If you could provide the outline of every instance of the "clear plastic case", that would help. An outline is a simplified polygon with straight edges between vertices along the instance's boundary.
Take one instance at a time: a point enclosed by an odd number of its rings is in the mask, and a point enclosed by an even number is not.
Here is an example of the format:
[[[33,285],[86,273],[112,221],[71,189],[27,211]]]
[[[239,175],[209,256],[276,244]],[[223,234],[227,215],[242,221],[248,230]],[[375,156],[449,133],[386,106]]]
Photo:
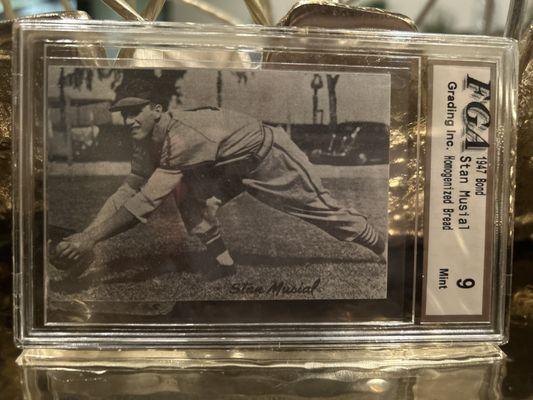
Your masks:
[[[14,85],[14,227],[16,340],[21,347],[177,347],[246,345],[307,346],[352,346],[368,343],[414,342],[506,342],[514,187],[515,108],[517,55],[516,43],[509,39],[395,32],[220,26],[181,24],[27,20],[15,24]]]
[[[449,347],[423,345],[412,347],[404,345],[386,349],[381,347],[350,350],[308,349],[301,351],[260,351],[252,349],[203,350],[109,350],[88,351],[80,350],[34,349],[25,350],[19,360],[24,391],[28,399],[38,399],[51,394],[59,397],[84,395],[87,399],[109,399],[134,396],[140,399],[162,399],[172,396],[228,399],[273,396],[283,399],[318,398],[400,398],[410,395],[421,398],[433,397],[448,398],[455,396],[488,399],[501,395],[501,387],[504,376],[505,362],[499,347],[484,345]]]

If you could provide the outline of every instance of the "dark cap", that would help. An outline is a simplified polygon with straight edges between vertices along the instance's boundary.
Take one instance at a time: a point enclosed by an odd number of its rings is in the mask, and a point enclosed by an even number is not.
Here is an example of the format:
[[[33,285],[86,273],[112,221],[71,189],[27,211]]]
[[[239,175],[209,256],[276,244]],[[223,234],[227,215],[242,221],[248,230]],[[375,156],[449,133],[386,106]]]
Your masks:
[[[125,74],[122,83],[116,90],[116,101],[110,108],[110,112],[123,111],[127,109],[140,107],[150,103],[159,103],[159,101],[156,87],[154,77],[146,74],[142,77],[132,76]]]
[[[109,109],[112,112],[119,111],[123,111],[127,109],[140,107],[150,103],[151,102],[149,99],[145,99],[137,97],[125,97],[115,102]]]

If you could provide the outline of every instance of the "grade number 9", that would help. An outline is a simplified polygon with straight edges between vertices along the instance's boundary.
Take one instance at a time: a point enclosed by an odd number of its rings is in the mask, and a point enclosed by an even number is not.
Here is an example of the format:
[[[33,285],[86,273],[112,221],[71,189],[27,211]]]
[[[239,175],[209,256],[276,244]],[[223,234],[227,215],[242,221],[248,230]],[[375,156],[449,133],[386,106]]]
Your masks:
[[[456,282],[458,287],[464,289],[469,289],[474,287],[475,285],[475,280],[471,278],[466,278],[468,279],[460,279]]]

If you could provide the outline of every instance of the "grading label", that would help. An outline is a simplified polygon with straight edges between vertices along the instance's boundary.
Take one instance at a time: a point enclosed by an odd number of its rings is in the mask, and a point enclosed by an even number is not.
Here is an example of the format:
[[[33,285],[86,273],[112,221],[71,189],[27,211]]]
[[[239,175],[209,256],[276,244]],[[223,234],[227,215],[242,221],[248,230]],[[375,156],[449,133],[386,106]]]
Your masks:
[[[490,254],[492,223],[488,220],[490,199],[492,195],[492,185],[493,105],[492,67],[479,65],[434,63],[430,66],[429,131],[429,158],[427,178],[430,199],[426,202],[425,265],[422,321],[482,321],[488,319],[490,270]]]

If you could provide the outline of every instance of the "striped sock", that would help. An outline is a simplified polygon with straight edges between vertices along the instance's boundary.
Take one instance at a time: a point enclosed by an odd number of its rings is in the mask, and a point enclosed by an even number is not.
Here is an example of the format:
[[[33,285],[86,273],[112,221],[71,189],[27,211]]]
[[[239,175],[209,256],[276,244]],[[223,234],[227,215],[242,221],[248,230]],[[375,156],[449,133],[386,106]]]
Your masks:
[[[214,258],[225,251],[227,249],[223,240],[222,240],[220,232],[218,226],[212,226],[208,231],[197,234],[198,238],[202,241],[207,248],[209,255]]]
[[[208,254],[212,257],[215,258],[217,257],[226,251],[227,251],[227,247],[222,239],[218,234],[217,236],[206,243],[205,243],[207,250]]]
[[[383,240],[379,234],[374,228],[371,224],[367,223],[362,233],[356,238],[353,241],[371,250],[375,253],[379,255],[385,250],[385,244]]]

